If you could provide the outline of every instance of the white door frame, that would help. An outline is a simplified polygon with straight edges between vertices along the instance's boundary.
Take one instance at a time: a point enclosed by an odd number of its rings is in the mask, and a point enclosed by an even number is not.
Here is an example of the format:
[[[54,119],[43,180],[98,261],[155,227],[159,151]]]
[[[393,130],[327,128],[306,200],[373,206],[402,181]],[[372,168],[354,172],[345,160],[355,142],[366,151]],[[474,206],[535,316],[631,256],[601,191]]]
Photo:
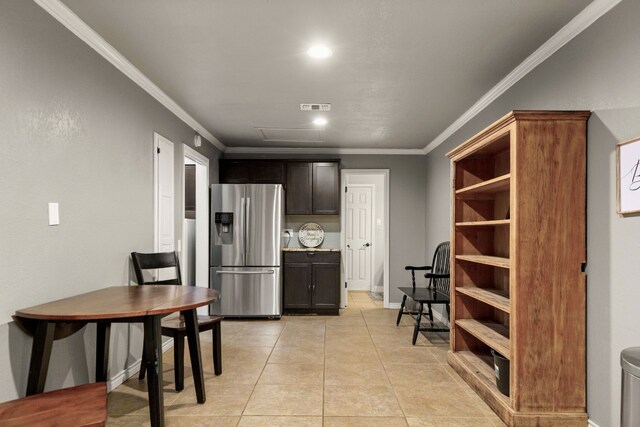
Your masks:
[[[196,269],[195,274],[196,282],[196,286],[208,287],[209,257],[209,207],[208,203],[209,199],[209,159],[205,156],[188,146],[183,144],[184,150],[184,157],[196,163]],[[185,218],[185,191],[182,191],[181,218]],[[180,264],[186,266],[185,251],[180,252]],[[186,227],[183,227],[183,234],[182,238],[183,244],[187,244]],[[185,184],[185,175],[183,172],[182,177],[182,187],[184,190]],[[207,314],[209,309],[205,306],[201,314]],[[204,180],[204,185],[197,184]],[[184,280],[185,269],[182,270]],[[201,202],[206,199],[205,205]],[[200,282],[196,281],[200,277]]]
[[[153,180],[154,214],[154,252],[160,252],[159,218],[160,211],[158,198],[160,181],[159,180],[159,158],[157,154],[160,147],[160,141],[170,144],[173,150],[174,143],[168,139],[156,132],[154,132],[153,159]],[[174,249],[175,247],[175,217],[172,225],[174,230],[173,232],[174,236]],[[175,180],[175,163],[173,166],[174,182]],[[174,187],[174,198],[175,196],[175,185]],[[175,206],[174,211],[175,213]]]
[[[389,243],[389,169],[341,169],[341,242],[342,256],[344,257],[346,246],[345,224],[346,214],[345,210],[346,202],[346,193],[347,177],[350,175],[379,175],[384,177],[384,193],[383,197],[384,211],[384,236],[385,236],[383,265],[384,265],[383,283],[384,303],[384,308],[389,308]],[[347,303],[347,296],[345,268],[346,264],[343,259],[342,266],[341,285],[341,307],[345,307]],[[372,210],[375,212],[375,203]],[[372,261],[372,269],[374,265]]]

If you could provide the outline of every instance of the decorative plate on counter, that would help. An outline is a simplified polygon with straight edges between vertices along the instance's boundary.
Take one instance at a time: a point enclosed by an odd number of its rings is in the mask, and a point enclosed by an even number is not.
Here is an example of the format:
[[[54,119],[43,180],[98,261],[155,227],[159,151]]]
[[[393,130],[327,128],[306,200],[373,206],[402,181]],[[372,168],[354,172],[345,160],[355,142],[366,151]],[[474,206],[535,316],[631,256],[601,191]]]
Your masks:
[[[304,224],[300,227],[298,235],[300,243],[305,247],[314,248],[318,246],[323,242],[324,238],[324,231],[320,225],[313,222],[309,222]]]

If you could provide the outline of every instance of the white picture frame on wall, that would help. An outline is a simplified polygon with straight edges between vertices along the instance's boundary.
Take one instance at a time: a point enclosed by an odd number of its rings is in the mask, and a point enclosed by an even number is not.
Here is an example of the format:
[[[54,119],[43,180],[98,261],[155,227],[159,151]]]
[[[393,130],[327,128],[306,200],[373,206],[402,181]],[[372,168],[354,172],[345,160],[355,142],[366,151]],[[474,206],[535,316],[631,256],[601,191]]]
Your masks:
[[[616,171],[617,213],[621,215],[636,214],[640,213],[640,137],[619,143],[616,147]]]

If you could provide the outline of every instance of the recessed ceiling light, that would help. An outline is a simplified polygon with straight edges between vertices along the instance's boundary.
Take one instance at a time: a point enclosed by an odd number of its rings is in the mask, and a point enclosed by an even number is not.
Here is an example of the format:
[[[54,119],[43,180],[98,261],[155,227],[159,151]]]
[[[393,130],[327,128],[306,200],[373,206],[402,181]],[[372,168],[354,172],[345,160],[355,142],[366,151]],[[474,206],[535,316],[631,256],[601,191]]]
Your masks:
[[[324,118],[321,117],[314,119],[312,123],[317,126],[323,126],[327,124],[329,122]]]
[[[329,57],[333,54],[333,51],[328,47],[324,45],[316,45],[311,47],[307,50],[307,54],[311,57],[314,58],[323,59]]]

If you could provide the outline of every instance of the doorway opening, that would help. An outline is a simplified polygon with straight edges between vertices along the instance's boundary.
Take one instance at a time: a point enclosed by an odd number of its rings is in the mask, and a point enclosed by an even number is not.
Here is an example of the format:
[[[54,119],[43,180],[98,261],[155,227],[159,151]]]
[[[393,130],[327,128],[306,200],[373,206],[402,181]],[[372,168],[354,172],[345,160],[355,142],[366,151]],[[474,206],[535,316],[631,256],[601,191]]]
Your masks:
[[[342,278],[341,307],[345,307],[349,304],[348,291],[369,293],[374,299],[382,297],[384,307],[389,308],[389,169],[342,169],[341,174],[341,245],[343,261]]]
[[[183,197],[182,209],[183,233],[182,239],[183,243],[180,256],[182,279],[185,285],[208,288],[209,266],[208,260],[209,222],[208,214],[209,210],[209,159],[191,148],[185,145],[184,150]],[[198,308],[198,313],[208,315],[208,306]]]
[[[174,185],[174,144],[169,140],[158,133],[154,133],[154,252],[170,252],[175,250],[174,203],[175,198]]]

